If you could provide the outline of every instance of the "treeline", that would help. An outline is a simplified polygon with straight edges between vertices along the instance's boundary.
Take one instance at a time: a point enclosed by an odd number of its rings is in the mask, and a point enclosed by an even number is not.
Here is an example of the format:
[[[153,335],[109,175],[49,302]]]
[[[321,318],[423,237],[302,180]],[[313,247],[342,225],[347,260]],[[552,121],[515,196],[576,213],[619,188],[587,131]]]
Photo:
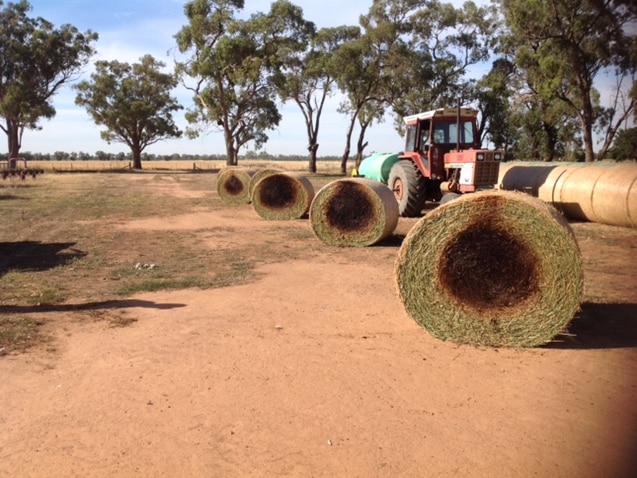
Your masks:
[[[20,157],[30,161],[123,161],[130,162],[133,158],[130,152],[109,153],[101,151],[98,151],[93,154],[82,152],[64,152],[58,151],[54,153],[43,153],[21,152]],[[142,153],[142,160],[147,161],[226,161],[227,157],[221,154],[154,154]],[[307,160],[307,156],[293,155],[275,155],[264,152],[259,152],[249,151],[240,159],[283,162],[290,161],[303,161]],[[336,156],[323,156],[319,158],[322,161],[340,161],[340,157]],[[5,160],[9,158],[5,155],[0,155],[0,160]]]
[[[150,55],[143,55],[137,63],[98,60],[90,78],[75,85],[76,100],[101,128],[102,140],[128,145],[134,168],[141,168],[142,160],[151,158],[144,148],[161,140],[186,136],[192,138],[213,131],[223,134],[226,164],[236,164],[248,148],[260,151],[281,122],[281,103],[296,104],[303,114],[309,154],[309,171],[316,171],[323,108],[328,97],[343,95],[338,110],[344,117],[345,142],[340,166],[344,173],[350,155],[359,160],[367,153],[367,135],[374,125],[392,116],[397,131],[404,131],[403,118],[414,113],[460,104],[479,110],[478,134],[484,144],[504,149],[508,158],[561,159],[593,161],[617,154],[623,141],[630,150],[637,116],[637,5],[634,0],[551,0],[496,0],[485,6],[468,1],[459,6],[437,0],[372,0],[368,11],[360,15],[358,25],[321,28],[305,16],[302,8],[288,0],[274,0],[267,12],[244,12],[244,1],[191,0],[184,3],[184,25],[174,34],[180,58],[172,72]],[[91,30],[80,32],[70,24],[57,28],[42,18],[30,18],[28,0],[21,0],[0,10],[0,117],[5,118],[0,127],[7,135],[9,156],[20,156],[23,129],[37,129],[39,120],[55,116],[52,99],[61,86],[73,80],[97,53],[93,47],[99,35]],[[181,132],[173,116],[185,107],[171,94],[179,83],[192,93],[194,104],[184,111],[188,126]],[[601,103],[600,80],[608,78],[604,94],[612,104]]]

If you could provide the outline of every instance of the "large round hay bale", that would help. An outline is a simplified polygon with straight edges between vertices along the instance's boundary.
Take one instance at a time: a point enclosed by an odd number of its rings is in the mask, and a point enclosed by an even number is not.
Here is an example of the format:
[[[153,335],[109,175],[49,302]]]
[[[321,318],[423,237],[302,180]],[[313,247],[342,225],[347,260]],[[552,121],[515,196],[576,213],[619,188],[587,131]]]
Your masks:
[[[538,197],[544,201],[553,205],[559,209],[558,205],[560,193],[565,180],[575,169],[572,164],[565,164],[563,165],[559,165],[553,169],[550,172],[542,185],[538,187]]]
[[[250,169],[232,166],[221,169],[217,175],[217,191],[221,199],[228,204],[246,204],[250,203],[250,197],[249,190],[250,180],[256,171]]]
[[[595,183],[592,196],[592,210],[591,221],[625,227],[637,227],[637,164],[633,163],[623,164],[604,169],[603,173]]]
[[[569,218],[587,221],[595,221],[593,206],[593,194],[596,184],[600,177],[604,174],[605,168],[587,166],[585,167],[573,168],[571,173],[563,176],[563,183],[559,195],[559,202],[554,202],[555,206],[563,212]]]
[[[391,235],[397,226],[399,215],[398,204],[392,191],[384,184],[366,178],[350,178],[337,180],[327,184],[318,191],[310,207],[310,221],[315,236],[328,245],[341,246],[369,246],[377,243]]]
[[[398,292],[408,314],[436,338],[461,343],[495,346],[530,347],[549,342],[567,326],[580,306],[583,283],[581,256],[572,232],[561,214],[542,201],[525,194],[506,191],[485,191],[463,196],[436,209],[420,220],[407,235],[399,251],[395,271]]]
[[[270,220],[282,220],[299,219],[307,214],[314,196],[314,187],[308,178],[297,173],[277,172],[266,175],[255,184],[252,194],[252,201],[254,209],[260,217]]]
[[[498,183],[500,189],[514,191],[519,191],[527,193],[537,197],[539,188],[544,185],[548,176],[558,165],[535,165],[514,164],[510,165],[500,166],[499,180]]]
[[[277,174],[275,173],[284,172],[280,169],[270,168],[260,169],[255,171],[253,175],[251,176],[249,186],[249,192],[250,198],[252,198],[253,192],[256,185],[260,180],[272,174]]]

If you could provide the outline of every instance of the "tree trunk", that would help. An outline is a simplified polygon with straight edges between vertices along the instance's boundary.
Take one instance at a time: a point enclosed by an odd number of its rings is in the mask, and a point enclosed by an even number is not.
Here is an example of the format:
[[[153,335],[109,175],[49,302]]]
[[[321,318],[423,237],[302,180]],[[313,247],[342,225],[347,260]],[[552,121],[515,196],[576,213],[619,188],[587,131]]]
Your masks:
[[[589,90],[588,94],[583,95],[583,108],[582,115],[580,116],[582,123],[585,158],[585,162],[592,162],[595,160],[593,146],[593,136],[592,132],[593,120],[593,109]]]
[[[542,159],[546,162],[551,162],[554,160],[557,141],[557,137],[556,133],[555,128],[546,122],[542,122],[542,127],[545,133],[547,142],[547,147],[546,156]]]
[[[358,137],[357,146],[357,153],[355,161],[355,167],[358,168],[363,159],[364,149],[368,146],[368,142],[365,142],[364,139],[369,122],[364,124],[361,124],[361,130]]]
[[[352,116],[347,132],[346,137],[346,144],[344,152],[342,157],[341,164],[341,172],[346,175],[347,169],[347,161],[349,157],[350,151],[351,138],[357,116],[357,114]]]
[[[10,158],[19,157],[19,152],[21,147],[20,140],[20,126],[16,124],[14,120],[7,119],[6,122],[7,126],[8,148],[8,157]]]
[[[224,125],[224,134],[226,146],[226,152],[227,156],[226,163],[227,166],[236,166],[238,163],[238,153],[234,145],[232,135]]]
[[[317,168],[316,164],[317,160],[317,151],[319,146],[318,143],[314,142],[308,147],[309,152],[310,152],[309,156],[308,171],[312,173],[316,173],[317,172]]]
[[[133,162],[133,169],[140,170],[142,169],[141,152],[141,147],[138,145],[140,144],[136,144],[132,147],[131,147]]]

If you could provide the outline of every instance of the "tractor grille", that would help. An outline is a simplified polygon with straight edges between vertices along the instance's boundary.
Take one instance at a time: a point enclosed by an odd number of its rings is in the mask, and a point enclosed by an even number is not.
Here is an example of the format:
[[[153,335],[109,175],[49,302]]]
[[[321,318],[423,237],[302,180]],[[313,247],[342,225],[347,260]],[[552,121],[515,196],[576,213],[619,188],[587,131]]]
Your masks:
[[[491,152],[485,159],[484,161],[476,162],[475,166],[476,168],[474,174],[474,184],[477,186],[491,186],[497,184],[498,181],[500,161],[493,161],[493,153]]]

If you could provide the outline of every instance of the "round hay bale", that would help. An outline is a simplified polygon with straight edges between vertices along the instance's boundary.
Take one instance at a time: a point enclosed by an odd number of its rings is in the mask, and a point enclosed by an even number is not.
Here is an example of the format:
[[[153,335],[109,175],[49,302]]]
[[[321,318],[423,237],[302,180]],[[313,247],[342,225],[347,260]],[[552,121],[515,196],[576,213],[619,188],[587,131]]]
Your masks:
[[[542,185],[538,187],[538,197],[544,201],[553,205],[559,209],[559,197],[564,181],[575,169],[572,165],[567,164],[565,165],[560,165],[554,168],[548,175]]]
[[[516,164],[505,167],[502,171],[502,165],[499,177],[499,188],[504,190],[519,191],[527,193],[537,197],[539,189],[545,184],[547,178],[550,174],[557,166],[555,165],[527,165]]]
[[[604,173],[606,169],[592,166],[581,167],[573,168],[569,175],[563,175],[563,181],[561,189],[559,191],[559,203],[554,204],[569,218],[587,221],[595,221],[595,217],[592,203],[593,199],[593,194],[597,182]]]
[[[277,172],[268,174],[257,182],[252,193],[252,201],[254,209],[261,218],[272,220],[282,220],[299,219],[307,214],[314,196],[314,187],[308,178],[296,173]]]
[[[567,326],[580,306],[583,283],[581,256],[572,232],[563,216],[549,205],[526,194],[506,191],[486,191],[466,195],[437,208],[419,221],[406,236],[396,260],[395,275],[398,292],[408,314],[434,337],[459,343],[493,346],[530,347],[549,342]]]
[[[624,227],[637,227],[637,164],[633,163],[606,168],[595,184],[592,197],[593,220],[600,223]]]
[[[255,174],[254,170],[232,166],[221,169],[217,175],[217,191],[222,201],[228,204],[246,204],[250,203],[249,186],[251,177]]]
[[[283,171],[281,169],[269,168],[264,169],[256,170],[250,179],[249,188],[249,194],[252,199],[254,188],[259,181],[264,178],[272,174],[278,173]]]
[[[333,181],[322,187],[315,196],[310,208],[310,219],[312,228],[316,237],[328,245],[341,246],[369,246],[377,243],[391,235],[397,226],[399,215],[398,204],[392,191],[384,184],[366,178],[350,178]]]

